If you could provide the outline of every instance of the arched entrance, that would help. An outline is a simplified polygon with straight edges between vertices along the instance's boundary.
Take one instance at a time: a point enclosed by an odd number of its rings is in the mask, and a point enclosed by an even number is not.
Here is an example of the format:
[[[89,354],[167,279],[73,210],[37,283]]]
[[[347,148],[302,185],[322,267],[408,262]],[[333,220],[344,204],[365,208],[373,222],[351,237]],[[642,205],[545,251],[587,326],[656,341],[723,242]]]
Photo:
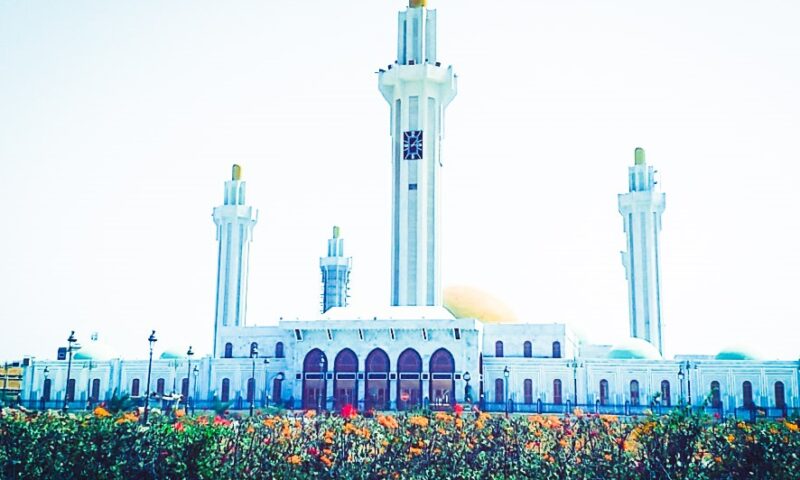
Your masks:
[[[365,410],[383,410],[388,409],[388,404],[390,360],[387,354],[382,349],[375,349],[367,356],[366,363],[366,387]]]
[[[334,364],[334,409],[339,410],[345,405],[349,405],[357,406],[358,401],[357,394],[357,381],[356,377],[358,369],[358,361],[357,357],[353,351],[349,349],[344,349],[336,356]]]
[[[432,407],[441,407],[447,405],[452,405],[455,403],[454,366],[454,358],[450,352],[443,348],[436,351],[431,357],[429,369],[431,375],[429,396]]]
[[[327,385],[325,375],[328,367],[326,355],[320,349],[313,349],[305,356],[303,367],[303,394],[302,405],[304,409],[326,409]]]
[[[398,381],[397,404],[398,410],[405,410],[421,406],[421,393],[422,383],[421,379],[422,365],[422,361],[420,355],[414,350],[409,348],[401,353],[398,360]]]

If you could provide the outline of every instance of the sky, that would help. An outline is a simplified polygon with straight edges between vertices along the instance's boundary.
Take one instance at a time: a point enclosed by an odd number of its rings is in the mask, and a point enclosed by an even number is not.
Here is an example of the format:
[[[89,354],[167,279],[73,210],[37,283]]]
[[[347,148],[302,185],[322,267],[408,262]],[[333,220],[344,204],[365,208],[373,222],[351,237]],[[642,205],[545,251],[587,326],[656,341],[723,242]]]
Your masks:
[[[72,329],[85,346],[94,331],[106,349],[127,358],[146,358],[150,329],[157,330],[157,350],[169,348],[211,353],[217,252],[211,210],[220,203],[232,163],[242,164],[248,203],[260,209],[251,249],[248,324],[276,325],[278,318],[312,318],[320,311],[320,261],[333,225],[341,226],[347,254],[354,256],[351,289],[353,307],[389,305],[390,190],[389,108],[377,90],[377,69],[395,61],[397,12],[407,5],[401,0],[207,1],[139,1],[135,2],[4,0],[0,2],[0,199],[5,211],[0,238],[0,359],[54,358]],[[767,358],[799,358],[800,218],[798,133],[800,129],[800,4],[794,0],[623,1],[429,0],[438,11],[438,55],[458,73],[458,95],[447,109],[443,159],[443,284],[479,287],[507,303],[525,323],[568,323],[588,341],[613,344],[628,336],[627,289],[619,251],[626,245],[616,194],[627,191],[627,173],[636,146],[644,147],[666,197],[661,244],[662,313],[666,354],[713,354],[725,347],[743,345]]]

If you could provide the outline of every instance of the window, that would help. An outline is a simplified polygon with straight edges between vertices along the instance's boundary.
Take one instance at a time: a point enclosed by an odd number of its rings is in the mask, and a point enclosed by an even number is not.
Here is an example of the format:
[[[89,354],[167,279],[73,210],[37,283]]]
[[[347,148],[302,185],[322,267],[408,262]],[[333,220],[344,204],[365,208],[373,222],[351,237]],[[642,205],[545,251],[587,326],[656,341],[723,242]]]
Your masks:
[[[273,381],[271,396],[275,404],[279,404],[282,400],[282,380],[276,376]]]
[[[184,377],[181,382],[181,393],[183,396],[185,401],[189,396],[189,381],[188,377]]]
[[[221,400],[222,402],[226,402],[230,400],[230,380],[227,378],[223,378],[222,382],[221,393]]]
[[[140,394],[140,379],[136,378],[132,380],[131,391],[131,396],[134,397],[138,397]]]
[[[636,406],[640,405],[639,384],[638,380],[632,380],[630,383],[630,400],[631,404]]]
[[[504,394],[504,383],[503,379],[499,378],[495,380],[495,403],[504,403],[505,399]]]
[[[321,350],[315,348],[306,355],[303,364],[303,387],[302,402],[304,409],[320,409],[327,408],[327,379],[328,363],[327,358]]]
[[[532,393],[533,395],[532,388],[532,380],[530,379],[525,379],[524,382],[524,403],[527,404],[532,404],[533,402]]]
[[[504,355],[503,346],[503,342],[501,341],[496,341],[495,346],[495,356],[498,357],[503,357]]]
[[[422,382],[421,378],[422,366],[422,360],[418,353],[413,349],[407,349],[398,357],[398,372],[399,378],[397,383],[398,391],[397,397],[398,409],[404,410],[412,408],[421,404],[422,396]]]
[[[165,389],[165,379],[160,377],[157,381],[157,386],[156,391],[159,396],[164,395]]]
[[[742,383],[743,403],[744,407],[750,408],[754,406],[753,397],[752,386],[751,382],[747,381]]]
[[[409,184],[409,190],[417,190],[417,185],[416,183],[413,183]]]
[[[775,407],[783,409],[786,408],[785,395],[785,388],[783,382],[777,381],[774,386],[775,402]]]
[[[560,342],[556,341],[552,343],[552,357],[555,358],[561,358],[561,347]]]
[[[100,379],[93,379],[91,383],[91,401],[94,402],[98,402],[99,400],[100,388]]]
[[[531,358],[532,356],[532,345],[530,341],[526,341],[524,342],[523,351],[523,356],[526,358]]]
[[[389,373],[390,367],[388,355],[383,350],[376,348],[367,356],[366,363],[366,374],[365,405],[367,410],[384,410],[388,408]]]
[[[255,379],[251,377],[251,378],[248,379],[247,384],[247,402],[254,402],[255,400]]]
[[[67,387],[66,396],[67,401],[74,401],[75,395],[75,384],[76,380],[74,378],[70,378],[72,379],[69,379]]]
[[[229,341],[229,343],[226,343],[224,349],[224,358],[232,358],[232,345]]]
[[[51,393],[52,383],[51,379],[48,378],[44,380],[42,397],[43,401],[49,401],[50,399]]]
[[[710,387],[711,387],[712,401],[711,403],[713,408],[721,408],[722,404],[721,399],[720,385],[718,381],[712,381]]]
[[[553,382],[553,403],[558,404],[562,404],[562,383],[560,379],[555,379]]]
[[[429,368],[431,374],[429,398],[432,404],[436,405],[455,404],[454,359],[451,353],[447,350],[442,348],[433,353],[431,357]]]
[[[604,379],[600,381],[599,387],[600,391],[599,399],[601,405],[607,405],[609,397],[608,384],[607,380]]]
[[[358,369],[358,360],[356,355],[351,349],[343,349],[336,357],[334,361],[334,408],[339,410],[345,405],[358,405],[358,393],[356,376]]]
[[[667,406],[671,406],[671,400],[670,383],[666,380],[661,381],[661,401],[663,405]]]
[[[284,358],[284,344],[281,342],[277,342],[275,346],[275,357],[278,358]]]
[[[256,342],[251,342],[250,349],[250,357],[257,357],[258,355],[258,343]]]

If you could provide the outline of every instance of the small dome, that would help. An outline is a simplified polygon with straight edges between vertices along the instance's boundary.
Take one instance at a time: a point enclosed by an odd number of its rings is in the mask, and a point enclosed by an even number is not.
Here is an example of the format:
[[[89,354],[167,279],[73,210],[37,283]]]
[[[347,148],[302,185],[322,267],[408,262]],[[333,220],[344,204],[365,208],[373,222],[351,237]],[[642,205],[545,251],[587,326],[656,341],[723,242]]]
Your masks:
[[[186,358],[186,357],[185,353],[182,353],[175,350],[165,350],[160,354],[159,358],[163,360],[166,359],[182,359]]]
[[[465,286],[451,286],[444,289],[443,295],[444,299],[444,306],[455,318],[475,318],[484,323],[503,324],[519,323],[518,319],[511,309],[500,300],[484,291],[473,287]]]
[[[608,353],[608,359],[635,359],[658,360],[663,359],[655,346],[645,340],[637,338],[629,338],[624,341],[614,345]]]
[[[721,350],[714,358],[718,360],[758,360],[759,356],[749,349],[745,347],[737,346],[732,346]]]
[[[106,348],[94,342],[90,343],[90,344],[83,346],[73,354],[73,360],[106,360],[113,357]]]

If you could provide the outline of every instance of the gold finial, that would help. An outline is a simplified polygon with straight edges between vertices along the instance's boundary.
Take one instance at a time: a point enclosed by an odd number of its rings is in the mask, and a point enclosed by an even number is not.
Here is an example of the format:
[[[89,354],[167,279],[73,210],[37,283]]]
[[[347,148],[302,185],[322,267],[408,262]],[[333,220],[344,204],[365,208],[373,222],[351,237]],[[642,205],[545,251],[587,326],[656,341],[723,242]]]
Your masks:
[[[635,150],[635,165],[644,165],[645,163],[645,152],[643,148],[639,147],[638,146]]]
[[[232,180],[237,181],[241,180],[241,168],[238,164],[234,164],[232,168]]]
[[[338,238],[340,234],[340,230],[339,226],[334,226],[333,229],[333,238]]]
[[[426,7],[427,0],[409,0],[409,7],[413,8]]]

